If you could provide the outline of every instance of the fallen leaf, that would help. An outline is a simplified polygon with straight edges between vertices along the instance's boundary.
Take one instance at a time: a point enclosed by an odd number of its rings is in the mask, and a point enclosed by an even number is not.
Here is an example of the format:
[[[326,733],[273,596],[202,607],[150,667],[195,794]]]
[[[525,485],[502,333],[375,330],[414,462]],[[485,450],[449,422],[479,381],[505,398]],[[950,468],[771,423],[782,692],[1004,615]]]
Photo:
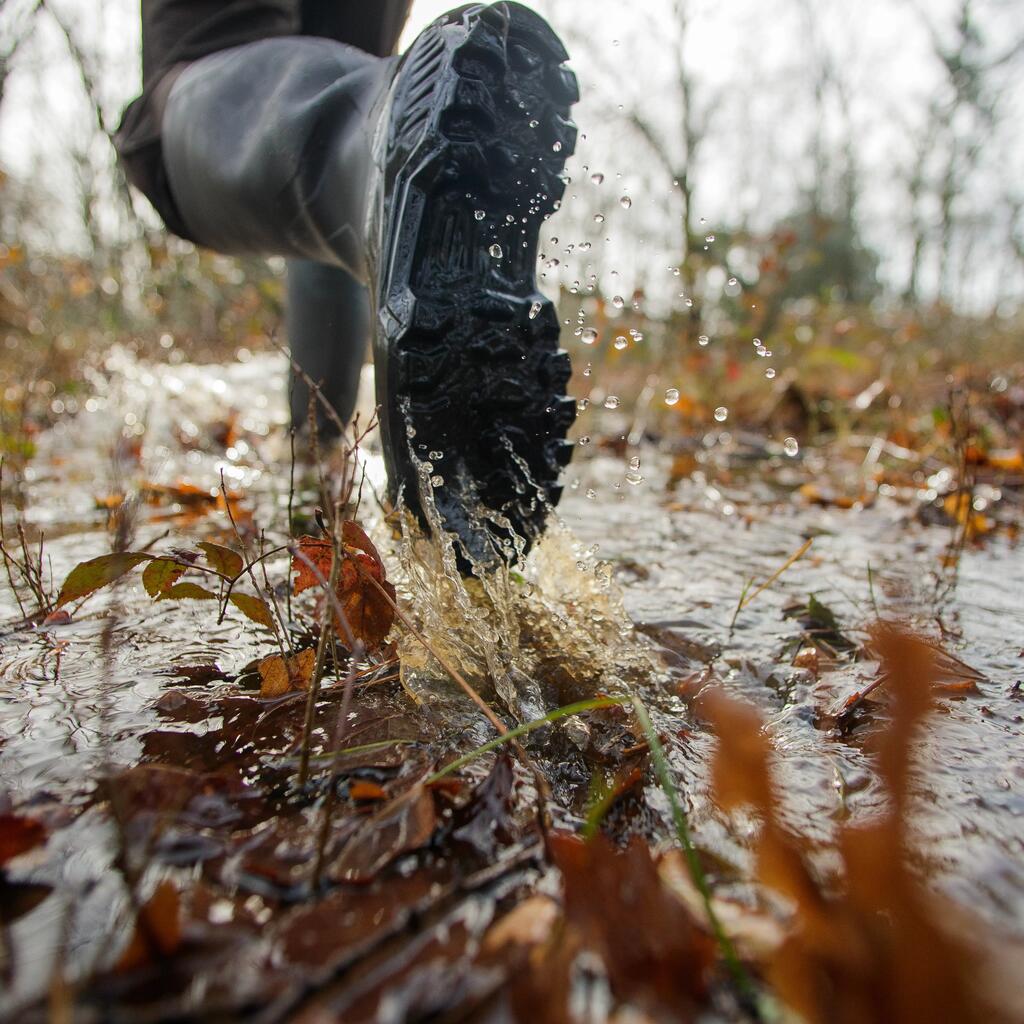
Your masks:
[[[284,660],[280,654],[271,655],[260,662],[258,667],[261,680],[260,696],[266,699],[278,697],[293,691],[308,689],[315,666],[316,652],[312,647]]]
[[[46,830],[40,822],[28,817],[12,814],[0,815],[0,867],[12,859],[42,844],[46,838]]]
[[[115,552],[80,563],[71,570],[61,588],[57,603],[58,607],[87,596],[117,580],[143,562],[152,560],[153,556],[143,553]]]
[[[168,879],[159,884],[151,897],[140,909],[131,940],[117,963],[115,970],[124,974],[172,955],[181,946],[182,932],[179,894],[173,883]]]
[[[386,805],[372,817],[363,822],[349,840],[328,873],[333,880],[341,882],[367,883],[371,881],[386,867],[400,856],[421,848],[429,842],[438,823],[432,791],[419,784]]]
[[[349,797],[355,801],[377,801],[387,799],[387,792],[383,787],[373,781],[357,779],[350,783],[348,789]]]

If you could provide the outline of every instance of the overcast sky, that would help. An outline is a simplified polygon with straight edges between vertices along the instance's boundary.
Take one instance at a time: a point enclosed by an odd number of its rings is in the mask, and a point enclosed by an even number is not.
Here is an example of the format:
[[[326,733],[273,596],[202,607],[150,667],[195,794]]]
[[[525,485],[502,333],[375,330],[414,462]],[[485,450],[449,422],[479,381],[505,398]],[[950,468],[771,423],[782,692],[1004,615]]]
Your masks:
[[[709,224],[770,223],[790,210],[808,176],[807,129],[812,118],[811,87],[816,53],[825,50],[847,78],[852,100],[849,113],[865,185],[861,213],[869,240],[883,255],[883,272],[896,282],[907,258],[896,229],[907,210],[895,174],[914,160],[909,138],[942,74],[914,0],[691,0],[692,28],[684,54],[673,52],[667,14],[671,0],[536,0],[535,5],[566,38],[585,95],[576,115],[583,136],[569,172],[575,177],[555,231],[592,242],[629,280],[667,274],[677,258],[668,226],[678,214],[670,184],[625,125],[624,116],[635,109],[645,114],[670,137],[677,115],[672,89],[676,66],[684,59],[698,81],[697,104],[708,112],[708,138],[697,172],[697,206]],[[105,159],[77,75],[55,24],[43,15],[33,38],[18,55],[0,114],[0,166],[46,195],[56,234],[73,247],[76,243],[71,152],[88,147],[93,160]],[[134,0],[47,0],[67,17],[84,49],[96,56],[96,73],[110,122],[139,87],[138,9]],[[976,0],[985,12],[994,47],[1024,27],[1024,0]],[[1007,132],[992,144],[1000,149],[993,163],[1010,180],[1024,181],[1024,154],[1014,132]],[[442,0],[417,0],[404,41],[450,5]],[[1,40],[32,0],[0,0]],[[958,0],[921,0],[931,19],[941,25]],[[1020,80],[1005,101],[1011,123],[1024,113]],[[634,200],[630,211],[622,211],[616,200],[628,192]],[[566,275],[585,274],[586,267],[568,260]],[[980,180],[990,194],[1005,187],[1005,182]],[[588,180],[595,169],[606,175],[599,189]],[[595,209],[608,217],[599,230],[592,224]],[[848,130],[836,120],[830,131]]]

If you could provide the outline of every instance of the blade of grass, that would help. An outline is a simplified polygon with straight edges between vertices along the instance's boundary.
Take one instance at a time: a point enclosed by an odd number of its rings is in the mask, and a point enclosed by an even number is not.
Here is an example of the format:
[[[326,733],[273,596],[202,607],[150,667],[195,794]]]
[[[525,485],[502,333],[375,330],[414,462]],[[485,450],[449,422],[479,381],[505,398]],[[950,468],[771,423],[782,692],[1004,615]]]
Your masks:
[[[425,784],[433,784],[479,757],[510,741],[565,718],[582,713],[589,710],[622,705],[629,703],[629,698],[602,697],[570,704],[554,710],[542,717],[523,724],[480,746],[453,761],[427,778]]]
[[[757,997],[752,983],[738,956],[731,940],[725,932],[712,903],[711,891],[690,832],[688,821],[675,784],[664,749],[643,702],[635,694],[631,699],[632,706],[649,745],[653,767],[661,788],[669,802],[676,834],[688,865],[692,879],[701,897],[710,927],[731,975],[741,995],[751,1011],[757,1013]]]

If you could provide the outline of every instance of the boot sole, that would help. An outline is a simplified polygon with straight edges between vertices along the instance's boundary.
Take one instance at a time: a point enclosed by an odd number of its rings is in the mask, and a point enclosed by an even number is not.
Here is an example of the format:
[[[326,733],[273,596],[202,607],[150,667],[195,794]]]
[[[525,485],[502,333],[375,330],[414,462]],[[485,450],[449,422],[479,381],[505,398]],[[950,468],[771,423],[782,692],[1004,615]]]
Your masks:
[[[574,448],[564,437],[575,418],[575,402],[564,393],[571,374],[569,355],[560,349],[556,308],[537,288],[535,272],[539,233],[546,217],[557,208],[565,188],[563,169],[577,137],[568,112],[578,96],[575,76],[562,66],[568,55],[547,22],[526,8],[511,2],[465,8],[435,23],[418,38],[393,84],[386,140],[379,143],[384,177],[377,258],[375,351],[377,392],[392,501],[403,500],[427,526],[457,534],[459,559],[482,565],[519,560],[540,532],[561,491],[557,481]]]

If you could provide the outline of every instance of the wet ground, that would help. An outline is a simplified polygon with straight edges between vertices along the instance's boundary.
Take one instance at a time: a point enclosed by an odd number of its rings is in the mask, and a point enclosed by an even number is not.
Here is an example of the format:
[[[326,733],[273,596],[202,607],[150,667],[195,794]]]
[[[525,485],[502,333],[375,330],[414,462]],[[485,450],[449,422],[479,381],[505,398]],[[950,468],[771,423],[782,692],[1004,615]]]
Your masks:
[[[926,486],[885,484],[865,503],[841,509],[800,488],[812,479],[843,486],[831,453],[806,449],[794,458],[743,434],[712,434],[693,450],[654,444],[616,451],[619,422],[609,417],[601,431],[612,443],[589,446],[572,466],[557,526],[519,578],[466,612],[475,596],[439,572],[431,556],[389,536],[369,498],[365,517],[407,609],[487,692],[489,676],[513,719],[632,683],[652,706],[689,809],[692,827],[721,893],[742,892],[752,824],[724,819],[710,801],[708,768],[714,740],[690,705],[702,687],[716,682],[759,707],[769,722],[788,824],[810,839],[816,861],[828,871],[835,828],[882,809],[871,744],[887,714],[883,689],[844,715],[843,704],[875,678],[876,663],[853,656],[878,617],[906,619],[950,654],[947,684],[919,746],[914,818],[915,867],[1014,942],[1024,939],[1024,625],[1024,556],[1011,531],[999,530],[962,552],[954,581],[942,565],[952,528],[923,511],[935,503]],[[341,885],[316,906],[297,902],[314,858],[321,789],[298,801],[291,789],[304,697],[262,702],[254,689],[252,663],[276,650],[271,639],[232,609],[221,624],[207,602],[152,602],[135,578],[90,599],[72,622],[0,632],[0,792],[9,805],[44,822],[50,837],[16,876],[54,891],[7,929],[7,1012],[31,1004],[52,985],[55,962],[67,978],[85,977],[129,937],[117,850],[141,842],[151,858],[140,869],[148,887],[163,871],[195,884],[188,915],[204,968],[177,964],[192,980],[191,1002],[238,1008],[255,998],[269,1018],[326,1008],[349,1019],[397,1019],[445,974],[430,959],[430,944],[444,946],[446,971],[470,950],[478,971],[459,993],[465,1006],[494,995],[487,944],[503,907],[554,886],[530,836],[532,781],[503,762],[471,765],[463,791],[395,810],[397,839],[372,839],[364,824],[382,794],[401,794],[445,752],[462,752],[491,738],[493,731],[407,636],[397,646],[402,669],[385,656],[364,668],[344,730],[347,745],[382,744],[339,765],[350,791],[328,842],[326,877]],[[8,518],[19,507],[31,536],[45,531],[47,560],[58,583],[75,563],[110,550],[108,496],[140,493],[132,549],[233,541],[226,517],[209,497],[223,478],[248,516],[272,535],[286,522],[290,475],[279,359],[260,357],[227,368],[147,367],[115,353],[82,413],[43,436],[19,483],[8,478]],[[596,764],[621,779],[640,764],[614,708],[587,725],[559,725],[529,747],[553,783],[551,815],[559,826],[580,827]],[[666,805],[652,778],[634,772],[633,795],[607,819],[614,828],[667,840]],[[392,875],[386,889],[368,883],[418,845],[408,835],[433,829],[435,814],[446,821],[436,860]],[[332,691],[317,710],[321,749],[338,721],[339,692]],[[113,826],[99,784],[113,776],[127,815]],[[138,998],[116,971],[102,1000]],[[766,589],[752,593],[810,539],[811,547]],[[2,589],[0,620],[19,618],[9,592]],[[300,474],[296,505],[309,513],[312,493]],[[350,793],[353,778],[368,785],[365,804]],[[372,446],[367,457],[371,483],[381,482]],[[345,971],[359,962],[358,985]]]

